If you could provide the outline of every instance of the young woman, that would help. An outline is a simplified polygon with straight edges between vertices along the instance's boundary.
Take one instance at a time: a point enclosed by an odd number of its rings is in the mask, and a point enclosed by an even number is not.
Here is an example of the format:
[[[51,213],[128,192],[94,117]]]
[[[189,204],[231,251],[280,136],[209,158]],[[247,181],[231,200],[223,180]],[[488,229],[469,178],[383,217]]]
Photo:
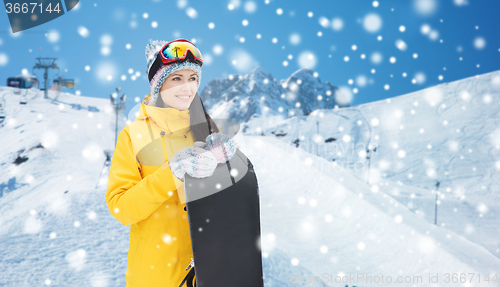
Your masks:
[[[204,145],[205,141],[217,139],[226,143],[230,142],[227,137],[219,137],[219,130],[215,123],[206,112],[197,91],[200,83],[202,59],[201,54],[194,44],[184,39],[178,39],[170,42],[162,41],[154,41],[146,46],[147,72],[151,87],[151,92],[143,101],[135,121],[125,127],[119,134],[111,164],[107,188],[106,199],[110,211],[123,225],[131,225],[126,277],[127,287],[178,286],[189,272],[185,270],[193,257],[187,214],[183,200],[183,174],[186,172],[195,177],[206,177],[211,175],[220,160],[215,152],[211,152],[212,145]],[[235,154],[230,152],[227,156],[229,160]]]

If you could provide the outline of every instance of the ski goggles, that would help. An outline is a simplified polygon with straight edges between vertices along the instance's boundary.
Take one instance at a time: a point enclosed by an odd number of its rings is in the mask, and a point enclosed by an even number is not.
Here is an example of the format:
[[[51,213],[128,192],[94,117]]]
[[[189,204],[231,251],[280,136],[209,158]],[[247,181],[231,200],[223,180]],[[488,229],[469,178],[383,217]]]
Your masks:
[[[170,42],[164,45],[160,50],[149,72],[148,76],[150,81],[158,69],[163,65],[179,62],[183,62],[189,58],[196,63],[201,67],[203,63],[202,55],[198,48],[191,42],[185,39],[178,39]]]

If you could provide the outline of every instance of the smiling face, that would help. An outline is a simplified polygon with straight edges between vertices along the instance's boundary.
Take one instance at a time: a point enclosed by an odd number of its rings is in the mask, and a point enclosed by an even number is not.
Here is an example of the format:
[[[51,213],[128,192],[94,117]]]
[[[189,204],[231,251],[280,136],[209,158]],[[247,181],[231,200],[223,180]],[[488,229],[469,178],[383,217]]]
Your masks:
[[[189,108],[196,94],[197,90],[197,73],[190,69],[184,69],[175,72],[169,75],[165,80],[162,85],[160,89],[160,95],[163,102],[163,108],[174,108],[180,110],[185,110]]]

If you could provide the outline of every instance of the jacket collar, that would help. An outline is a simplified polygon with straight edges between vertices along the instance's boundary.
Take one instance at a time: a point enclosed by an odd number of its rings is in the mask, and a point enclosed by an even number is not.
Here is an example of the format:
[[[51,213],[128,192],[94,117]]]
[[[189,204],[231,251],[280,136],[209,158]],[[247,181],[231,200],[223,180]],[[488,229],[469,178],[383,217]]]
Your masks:
[[[190,127],[190,117],[189,110],[178,110],[174,108],[162,108],[155,106],[153,101],[151,99],[151,94],[148,94],[144,99],[139,110],[139,113],[135,120],[140,120],[148,122],[145,120],[149,118],[149,124],[158,126],[160,129],[166,133],[172,133],[179,130]]]

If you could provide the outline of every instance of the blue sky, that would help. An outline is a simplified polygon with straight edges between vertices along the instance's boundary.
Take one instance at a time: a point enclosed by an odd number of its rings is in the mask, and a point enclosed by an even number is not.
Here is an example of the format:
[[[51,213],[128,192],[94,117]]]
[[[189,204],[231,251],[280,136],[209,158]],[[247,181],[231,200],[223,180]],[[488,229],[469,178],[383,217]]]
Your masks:
[[[246,74],[258,65],[274,75],[277,80],[286,78],[302,67],[312,68],[323,82],[327,81],[350,92],[352,106],[413,92],[432,86],[498,70],[500,69],[500,39],[497,32],[500,27],[500,19],[495,11],[500,11],[500,1],[492,0],[473,1],[469,0],[347,1],[333,0],[323,1],[165,1],[82,1],[75,9],[52,21],[13,35],[6,13],[0,13],[0,77],[6,86],[6,77],[20,75],[24,69],[31,74],[37,57],[57,57],[61,75],[76,81],[77,87],[71,92],[91,97],[108,98],[118,85],[127,96],[127,108],[126,113],[149,92],[144,51],[150,40],[171,40],[182,37],[196,43],[205,58],[199,92],[211,80],[234,74]],[[43,74],[41,70],[33,71],[41,79]],[[51,81],[58,71],[51,70]]]

